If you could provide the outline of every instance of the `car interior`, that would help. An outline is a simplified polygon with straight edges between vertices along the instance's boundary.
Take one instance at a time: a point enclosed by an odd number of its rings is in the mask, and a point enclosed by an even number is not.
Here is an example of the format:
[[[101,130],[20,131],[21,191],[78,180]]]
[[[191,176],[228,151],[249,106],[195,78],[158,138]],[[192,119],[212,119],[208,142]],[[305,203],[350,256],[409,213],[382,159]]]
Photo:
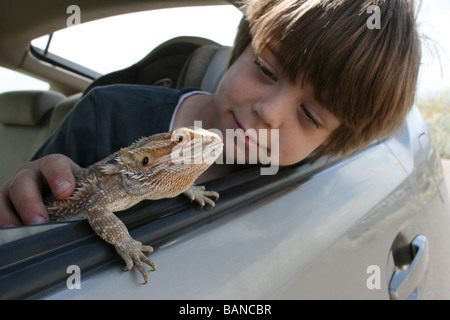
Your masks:
[[[215,89],[226,67],[230,48],[222,47],[213,41],[198,37],[179,37],[164,42],[130,67],[99,77],[80,73],[83,67],[78,64],[74,70],[68,60],[66,65],[59,64],[57,60],[51,60],[51,54],[44,54],[31,45],[31,41],[44,35],[50,35],[55,31],[67,28],[67,9],[71,2],[56,0],[49,0],[45,5],[32,1],[6,2],[1,4],[0,35],[0,66],[46,81],[50,84],[50,90],[38,90],[0,93],[0,137],[0,146],[4,158],[0,167],[0,183],[4,184],[18,167],[29,160],[55,129],[80,98],[95,86],[119,83],[156,85],[175,88],[188,87],[195,87],[210,91]],[[123,14],[163,8],[190,6],[230,5],[235,2],[226,0],[166,1],[157,0],[145,1],[130,1],[112,0],[106,5],[100,1],[88,1],[80,0],[77,4],[81,9],[82,23]]]
[[[0,183],[5,183],[13,172],[22,164],[29,160],[37,150],[53,132],[66,115],[82,97],[95,87],[116,84],[135,84],[161,86],[173,88],[181,88],[192,87],[211,92],[215,91],[226,68],[231,49],[230,47],[222,46],[208,39],[196,37],[177,37],[161,44],[141,60],[129,67],[100,77],[95,80],[82,92],[67,97],[55,91],[29,91],[5,92],[0,95],[0,136],[6,138],[0,140],[0,148],[4,150],[5,164],[0,170]]]

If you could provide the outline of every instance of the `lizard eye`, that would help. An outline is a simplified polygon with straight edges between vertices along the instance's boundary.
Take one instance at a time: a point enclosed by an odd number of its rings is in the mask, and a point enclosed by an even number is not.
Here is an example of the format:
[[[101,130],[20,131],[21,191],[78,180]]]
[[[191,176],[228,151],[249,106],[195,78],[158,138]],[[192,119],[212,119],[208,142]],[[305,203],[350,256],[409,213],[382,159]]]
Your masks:
[[[181,128],[173,131],[171,138],[171,141],[175,143],[176,144],[182,144],[187,143],[190,141],[190,137],[189,132],[188,132],[182,128]]]
[[[149,158],[146,156],[145,156],[142,161],[142,165],[144,165],[144,166],[148,164],[149,162]]]

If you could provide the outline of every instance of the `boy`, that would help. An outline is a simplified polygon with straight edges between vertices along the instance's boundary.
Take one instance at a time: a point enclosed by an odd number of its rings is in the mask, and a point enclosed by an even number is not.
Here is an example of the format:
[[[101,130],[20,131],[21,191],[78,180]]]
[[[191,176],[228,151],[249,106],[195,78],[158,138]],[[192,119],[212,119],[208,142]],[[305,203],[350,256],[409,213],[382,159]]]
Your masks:
[[[258,132],[277,132],[278,139],[261,139],[235,134],[241,142],[224,139],[226,163],[236,163],[240,149],[270,152],[276,150],[278,154],[278,165],[290,165],[298,162],[310,155],[312,160],[325,155],[347,156],[360,150],[376,139],[389,136],[401,126],[413,102],[420,61],[420,45],[416,28],[413,5],[407,0],[372,1],[362,0],[249,0],[245,7],[245,16],[240,25],[228,69],[214,94],[189,90],[179,91],[138,86],[113,86],[95,89],[81,101],[57,131],[41,149],[33,161],[20,168],[0,193],[0,226],[46,223],[48,218],[41,196],[42,185],[47,184],[57,199],[67,198],[74,190],[73,175],[80,170],[79,165],[86,166],[133,142],[138,137],[183,126],[191,126],[196,121],[202,121],[202,128],[220,130],[224,138],[228,129],[238,132],[254,129]],[[198,181],[210,180],[236,170],[236,164],[219,165],[215,163]],[[380,8],[380,29],[368,28],[367,21],[370,16],[366,10],[374,4]],[[14,206],[19,216],[12,214]]]

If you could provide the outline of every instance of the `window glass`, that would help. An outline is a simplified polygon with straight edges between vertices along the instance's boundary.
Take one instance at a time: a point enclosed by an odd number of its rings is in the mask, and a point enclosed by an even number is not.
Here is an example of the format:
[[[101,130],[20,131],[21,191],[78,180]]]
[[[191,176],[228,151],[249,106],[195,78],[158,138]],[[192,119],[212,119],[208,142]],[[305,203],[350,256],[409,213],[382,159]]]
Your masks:
[[[25,90],[48,90],[50,87],[49,83],[42,81],[32,77],[6,68],[0,67],[0,93],[8,91]]]
[[[242,13],[235,7],[231,5],[211,6],[160,9],[121,15],[107,18],[86,23],[82,23],[83,13],[84,8],[80,7],[81,24],[63,29],[54,33],[48,48],[48,52],[102,74],[125,68],[140,60],[158,45],[172,38],[180,36],[197,36],[207,38],[224,45],[232,45],[234,38]],[[47,47],[49,35],[31,41],[32,45],[43,50]]]

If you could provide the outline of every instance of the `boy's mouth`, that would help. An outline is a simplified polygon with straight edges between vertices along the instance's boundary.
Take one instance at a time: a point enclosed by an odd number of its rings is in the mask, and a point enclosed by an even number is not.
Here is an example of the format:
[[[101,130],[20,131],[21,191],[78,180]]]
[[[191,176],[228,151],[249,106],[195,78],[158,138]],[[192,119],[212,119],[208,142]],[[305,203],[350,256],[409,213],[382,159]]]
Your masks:
[[[258,138],[256,134],[256,130],[251,130],[247,131],[240,123],[236,118],[234,114],[232,114],[233,128],[234,126],[235,136],[245,144],[246,148],[259,150],[260,149],[268,149],[265,146],[258,142]]]

